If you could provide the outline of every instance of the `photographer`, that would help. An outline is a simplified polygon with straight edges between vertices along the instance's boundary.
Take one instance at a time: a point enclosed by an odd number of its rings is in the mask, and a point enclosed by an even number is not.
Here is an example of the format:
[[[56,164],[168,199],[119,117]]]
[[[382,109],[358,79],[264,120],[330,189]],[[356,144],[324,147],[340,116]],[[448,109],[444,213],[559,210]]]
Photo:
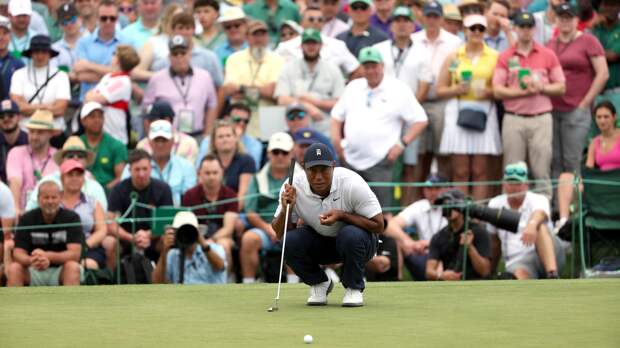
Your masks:
[[[442,229],[431,239],[426,267],[426,280],[462,280],[464,244],[467,244],[467,263],[465,267],[465,280],[486,279],[491,272],[489,237],[484,228],[477,224],[470,222],[468,231],[464,231],[465,225],[465,216],[462,210],[465,202],[465,195],[454,188],[441,194],[437,200],[438,203],[444,205],[443,214],[448,220],[448,225]]]
[[[198,221],[194,213],[182,211],[176,214],[171,228],[167,228],[163,239],[163,248],[158,261],[152,275],[153,283],[198,284],[205,284],[226,283],[226,261],[224,249],[220,245],[206,241],[198,229]],[[182,252],[184,252],[184,265],[180,265],[179,260]]]
[[[558,238],[550,233],[550,202],[544,195],[528,191],[528,167],[523,161],[505,166],[503,187],[505,193],[492,199],[489,203],[489,208],[503,208],[520,212],[522,217],[516,233],[514,233],[489,225],[489,231],[491,238],[493,267],[496,267],[499,257],[503,254],[506,271],[517,279],[544,278],[558,278],[558,273],[564,263],[565,256]]]

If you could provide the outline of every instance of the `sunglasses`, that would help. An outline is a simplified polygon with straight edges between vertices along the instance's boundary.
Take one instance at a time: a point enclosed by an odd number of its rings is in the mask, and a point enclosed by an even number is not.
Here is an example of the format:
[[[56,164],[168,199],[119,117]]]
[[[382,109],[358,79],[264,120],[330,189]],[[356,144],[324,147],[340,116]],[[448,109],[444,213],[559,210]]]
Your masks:
[[[261,30],[257,30],[251,33],[252,36],[260,36],[267,35],[267,31],[263,29],[259,29]]]
[[[351,10],[356,11],[364,11],[368,10],[369,6],[365,4],[354,4],[350,6]]]
[[[116,22],[117,18],[116,16],[100,16],[99,19],[101,22],[105,22],[107,21],[112,22]]]
[[[187,54],[187,51],[185,50],[175,50],[170,52],[170,56],[176,57],[179,56],[183,56]]]
[[[70,152],[65,152],[62,157],[64,158],[62,159],[84,159],[86,158],[86,154],[82,152],[72,151]]]
[[[324,18],[319,16],[310,16],[309,18],[308,16],[308,21],[312,23],[320,23],[324,22]]]
[[[17,116],[17,114],[13,113],[4,113],[0,114],[0,120],[2,120],[6,118],[10,118],[9,119]]]
[[[239,116],[232,115],[231,118],[234,123],[242,123],[247,125],[249,122],[249,120],[250,119]]]
[[[236,23],[232,24],[227,24],[223,25],[224,30],[236,29],[240,28],[242,24],[240,23]]]
[[[534,28],[534,25],[522,25],[518,26],[519,28],[530,29]]]
[[[73,24],[77,22],[77,16],[72,16],[72,17],[67,19],[63,19],[60,21],[60,25],[63,26],[70,25],[68,24]]]
[[[526,170],[523,168],[518,167],[516,168],[507,168],[504,172],[505,176],[511,176],[515,175],[518,176],[527,176],[527,170]]]
[[[297,112],[292,112],[286,115],[287,119],[291,121],[295,120],[297,117],[297,119],[301,119],[305,118],[306,114],[304,111],[301,111]]]
[[[119,9],[120,12],[123,13],[127,13],[134,12],[134,7],[132,6],[120,6]]]
[[[272,154],[276,156],[281,156],[279,155],[285,156],[289,154],[290,152],[278,149],[275,149],[271,151]]]
[[[474,25],[468,28],[468,29],[473,32],[478,32],[483,33],[487,30],[486,29],[484,26],[480,25]]]

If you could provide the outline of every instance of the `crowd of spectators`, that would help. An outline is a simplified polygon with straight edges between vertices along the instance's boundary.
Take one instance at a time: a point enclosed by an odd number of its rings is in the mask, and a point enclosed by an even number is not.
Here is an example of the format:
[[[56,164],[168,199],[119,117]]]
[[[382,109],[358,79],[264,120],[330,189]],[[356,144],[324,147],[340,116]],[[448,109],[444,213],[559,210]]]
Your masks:
[[[501,256],[506,272],[515,278],[557,278],[563,265],[564,250],[555,233],[570,219],[574,191],[573,180],[583,166],[606,171],[620,169],[620,133],[616,111],[620,106],[620,5],[619,1],[507,0],[1,0],[0,5],[0,241],[0,276],[7,285],[78,285],[83,269],[117,269],[117,255],[139,252],[154,263],[153,282],[190,283],[254,282],[265,272],[262,260],[268,253],[281,252],[281,245],[271,224],[291,159],[303,162],[304,150],[315,142],[326,144],[340,165],[351,168],[369,182],[426,182],[426,188],[371,186],[388,220],[379,253],[368,263],[367,276],[374,280],[382,272],[401,279],[403,263],[414,280],[481,279],[492,278]],[[442,198],[461,199],[468,195],[492,207],[517,210],[525,217],[516,234],[473,222],[466,232],[463,211],[435,207]],[[173,206],[194,212],[181,215],[165,231],[154,231],[153,209]],[[174,231],[188,225],[200,235],[181,264]],[[461,245],[467,245],[468,264],[461,264]],[[328,273],[337,278],[338,265],[326,265]],[[120,219],[132,207],[134,221]],[[288,268],[289,283],[300,279]]]

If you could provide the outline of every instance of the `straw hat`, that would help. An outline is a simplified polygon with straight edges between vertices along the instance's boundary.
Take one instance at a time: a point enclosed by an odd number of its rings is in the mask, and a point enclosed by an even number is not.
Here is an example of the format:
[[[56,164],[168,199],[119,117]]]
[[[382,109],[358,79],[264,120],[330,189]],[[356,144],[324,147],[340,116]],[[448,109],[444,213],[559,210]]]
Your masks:
[[[54,129],[54,120],[53,113],[48,110],[36,110],[32,115],[26,125],[26,128],[31,129],[48,130],[52,131],[56,129]]]
[[[70,136],[65,142],[61,150],[56,152],[53,157],[54,161],[60,166],[63,161],[63,157],[66,152],[76,152],[74,151],[84,152],[86,155],[86,167],[90,166],[94,163],[95,159],[95,153],[87,149],[86,148],[82,140],[77,136]]]

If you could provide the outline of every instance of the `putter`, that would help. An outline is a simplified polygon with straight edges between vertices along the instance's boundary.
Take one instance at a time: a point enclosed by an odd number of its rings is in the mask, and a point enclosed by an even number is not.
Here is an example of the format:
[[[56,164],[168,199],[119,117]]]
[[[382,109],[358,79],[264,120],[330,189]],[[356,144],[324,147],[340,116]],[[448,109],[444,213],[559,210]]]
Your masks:
[[[286,241],[286,237],[288,222],[289,215],[290,205],[291,204],[287,203],[285,213],[285,222],[284,227],[281,258],[279,273],[277,291],[273,306],[267,309],[268,312],[273,312],[278,310],[278,302],[280,297],[281,283],[282,274],[283,270],[284,254]],[[291,187],[292,185],[293,178],[295,166],[295,160],[293,159],[290,164],[288,176],[288,183]]]

